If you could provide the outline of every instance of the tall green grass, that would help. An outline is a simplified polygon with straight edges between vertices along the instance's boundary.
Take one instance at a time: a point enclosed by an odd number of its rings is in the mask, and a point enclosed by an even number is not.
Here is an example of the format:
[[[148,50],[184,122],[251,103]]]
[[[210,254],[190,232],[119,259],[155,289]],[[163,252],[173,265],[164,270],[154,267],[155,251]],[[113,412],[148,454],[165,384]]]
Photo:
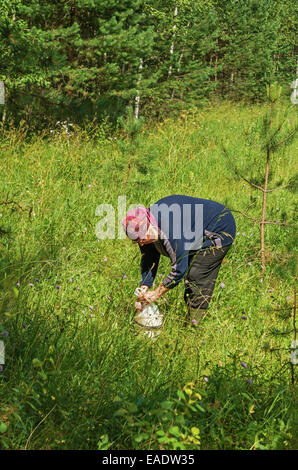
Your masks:
[[[121,134],[111,135],[107,125],[92,131],[77,130],[74,134],[36,136],[28,140],[22,128],[4,133],[0,141],[1,164],[0,237],[0,337],[6,345],[6,363],[0,378],[0,442],[3,449],[289,449],[298,447],[295,437],[295,367],[290,362],[294,328],[293,320],[295,259],[295,193],[289,188],[268,195],[268,220],[287,220],[288,226],[266,226],[266,246],[268,261],[265,276],[261,277],[259,253],[259,227],[240,214],[253,203],[248,215],[258,217],[260,213],[260,200],[251,187],[235,177],[222,151],[222,139],[240,168],[262,173],[265,163],[256,164],[257,156],[249,154],[243,131],[263,115],[264,107],[225,104],[184,113],[178,121],[170,120],[144,128],[136,147],[136,153],[127,183],[127,159],[119,146]],[[233,209],[237,225],[237,239],[221,269],[211,305],[202,330],[193,330],[182,325],[185,312],[182,283],[159,302],[166,324],[156,342],[136,335],[133,323],[134,290],[139,281],[139,249],[125,240],[96,240],[95,229],[98,219],[94,211],[99,204],[108,203],[117,209],[118,195],[125,195],[128,204],[137,203],[148,205],[167,195],[176,193],[217,200]],[[281,148],[273,163],[271,183],[289,180],[294,173],[296,142],[286,149]],[[156,280],[157,284],[169,270],[168,260],[162,259]]]

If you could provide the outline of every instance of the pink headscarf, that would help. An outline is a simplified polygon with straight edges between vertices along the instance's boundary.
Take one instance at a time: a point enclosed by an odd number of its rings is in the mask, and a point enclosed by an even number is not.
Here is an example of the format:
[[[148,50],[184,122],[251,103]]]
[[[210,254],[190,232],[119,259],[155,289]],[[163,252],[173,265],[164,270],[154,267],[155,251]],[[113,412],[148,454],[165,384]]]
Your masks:
[[[122,225],[128,237],[132,240],[136,240],[139,238],[144,238],[148,230],[150,223],[158,229],[158,226],[155,219],[148,209],[142,206],[141,206],[131,210],[127,213],[125,219],[122,220]]]

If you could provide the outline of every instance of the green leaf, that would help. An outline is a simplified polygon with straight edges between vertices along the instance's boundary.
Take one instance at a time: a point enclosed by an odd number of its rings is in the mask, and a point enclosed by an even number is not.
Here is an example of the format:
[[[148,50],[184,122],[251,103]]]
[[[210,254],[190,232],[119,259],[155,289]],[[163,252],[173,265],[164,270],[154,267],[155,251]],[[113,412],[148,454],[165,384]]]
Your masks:
[[[169,432],[170,434],[175,436],[176,437],[180,437],[181,434],[180,429],[178,426],[173,426],[169,428]]]
[[[197,437],[200,433],[200,432],[199,428],[195,427],[192,427],[191,430],[192,434]]]
[[[7,425],[3,422],[1,420],[0,425],[0,434],[2,434],[6,432],[7,430]]]
[[[176,441],[173,446],[173,450],[184,450],[186,449],[185,445],[181,443]]]
[[[200,405],[198,403],[194,406],[196,406],[196,408],[200,410],[200,411],[205,413],[206,410]],[[193,409],[192,407],[191,409]]]
[[[13,291],[16,299],[17,297],[18,299],[19,294],[19,290],[15,287],[13,287]]]
[[[143,441],[144,440],[149,438],[149,435],[145,433],[142,433],[138,436],[134,438],[135,442],[139,443]]]
[[[171,409],[173,407],[173,403],[169,401],[164,401],[161,403],[161,407],[164,409]]]
[[[185,419],[183,415],[179,415],[175,418],[175,422],[178,424],[183,424],[185,421]]]
[[[32,365],[34,368],[38,368],[42,367],[42,363],[38,358],[34,358],[32,361]]]
[[[177,394],[180,399],[185,400],[185,396],[183,392],[180,390],[178,390]]]
[[[119,409],[114,413],[114,416],[121,416],[127,414],[127,410],[123,408]]]
[[[128,403],[127,408],[128,412],[132,414],[136,413],[138,410],[138,408],[136,404],[132,403]]]
[[[169,438],[165,436],[166,437],[162,437],[158,439],[158,442],[162,444],[166,443],[165,444],[169,443],[170,439]]]

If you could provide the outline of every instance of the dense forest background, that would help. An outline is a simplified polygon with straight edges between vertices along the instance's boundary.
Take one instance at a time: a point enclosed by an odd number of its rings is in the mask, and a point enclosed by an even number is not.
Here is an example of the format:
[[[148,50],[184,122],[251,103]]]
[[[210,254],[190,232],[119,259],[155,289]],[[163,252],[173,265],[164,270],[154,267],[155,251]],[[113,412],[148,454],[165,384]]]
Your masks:
[[[0,0],[0,79],[5,83],[6,105],[0,107],[0,118],[4,126],[24,120],[31,128],[44,127],[67,118],[78,124],[94,119],[98,121],[107,118],[113,120],[126,113],[128,106],[132,107],[136,118],[142,115],[161,119],[170,114],[213,98],[221,99],[259,101],[263,99],[266,84],[277,80],[291,94],[290,84],[296,77],[297,58],[295,48],[295,37],[297,29],[297,3],[292,0],[79,0]]]

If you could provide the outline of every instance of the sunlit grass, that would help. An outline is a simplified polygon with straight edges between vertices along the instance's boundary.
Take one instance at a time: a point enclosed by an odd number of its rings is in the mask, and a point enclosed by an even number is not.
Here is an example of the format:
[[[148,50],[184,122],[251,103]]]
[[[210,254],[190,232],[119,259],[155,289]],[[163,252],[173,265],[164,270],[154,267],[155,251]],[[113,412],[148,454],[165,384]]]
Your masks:
[[[293,370],[290,363],[290,346],[294,337],[293,322],[295,256],[293,227],[266,226],[266,247],[269,261],[265,276],[261,276],[259,253],[259,226],[234,211],[238,237],[222,268],[202,331],[181,327],[185,311],[182,284],[167,294],[167,302],[160,300],[160,310],[165,314],[165,326],[158,340],[153,343],[137,336],[133,324],[133,292],[139,281],[139,249],[125,240],[97,240],[95,234],[96,223],[95,208],[102,203],[112,204],[117,215],[118,195],[126,195],[127,207],[132,203],[150,204],[169,194],[183,194],[217,200],[234,210],[243,212],[255,197],[255,202],[249,213],[253,218],[260,215],[260,201],[250,186],[234,177],[222,152],[221,137],[225,140],[233,157],[241,168],[249,167],[243,132],[263,111],[262,107],[231,106],[227,104],[182,115],[179,121],[170,120],[144,129],[136,150],[137,156],[127,184],[127,161],[119,150],[118,139],[108,136],[93,140],[81,131],[72,136],[38,137],[26,142],[21,131],[9,131],[0,141],[1,163],[0,228],[8,233],[1,234],[0,290],[1,308],[0,333],[6,347],[6,366],[0,377],[1,410],[0,419],[8,428],[0,437],[2,447],[10,449],[97,449],[99,440],[101,448],[170,448],[173,443],[159,442],[158,428],[170,432],[180,405],[166,416],[159,411],[161,402],[173,400],[188,381],[193,383],[202,396],[201,406],[205,411],[189,411],[185,423],[179,423],[183,436],[192,425],[200,429],[200,444],[188,438],[171,437],[186,447],[208,449],[295,448]],[[270,219],[274,220],[285,214],[290,226],[294,221],[295,194],[287,189],[272,193],[268,198]],[[293,175],[295,142],[285,152],[282,148],[276,159],[273,178],[286,180]],[[168,261],[162,258],[156,281],[160,281],[169,269]]]

